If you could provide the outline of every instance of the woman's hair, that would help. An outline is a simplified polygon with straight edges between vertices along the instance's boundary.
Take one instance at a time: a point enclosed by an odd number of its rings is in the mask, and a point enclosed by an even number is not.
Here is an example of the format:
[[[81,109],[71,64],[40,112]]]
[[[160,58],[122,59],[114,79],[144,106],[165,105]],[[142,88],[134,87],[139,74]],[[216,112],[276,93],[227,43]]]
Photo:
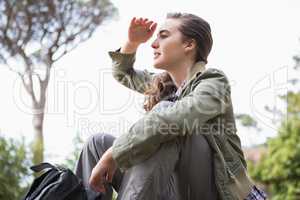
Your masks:
[[[166,17],[168,19],[177,19],[181,21],[179,29],[183,37],[183,41],[191,39],[195,40],[197,45],[196,53],[195,62],[202,61],[207,63],[207,58],[212,48],[213,42],[210,26],[205,20],[193,14],[185,13],[168,13]],[[176,91],[176,87],[170,76],[167,72],[163,72],[155,77],[146,90],[144,94],[148,97],[144,103],[144,109],[147,111],[151,110],[158,102],[162,100],[167,99]]]
[[[177,19],[181,20],[181,23],[179,27],[179,30],[183,36],[183,40],[193,39],[196,41],[197,45],[196,56],[195,60],[196,62],[201,61],[205,61],[203,62],[207,63],[207,58],[212,48],[213,42],[210,26],[205,20],[193,14],[185,13],[168,13],[167,15],[167,19]]]
[[[145,94],[147,98],[146,99],[144,103],[144,108],[146,111],[150,111],[159,101],[164,100],[168,100],[173,97],[174,93],[176,92],[177,88],[168,72],[164,72],[155,76],[152,81],[147,87],[147,88],[144,94]]]

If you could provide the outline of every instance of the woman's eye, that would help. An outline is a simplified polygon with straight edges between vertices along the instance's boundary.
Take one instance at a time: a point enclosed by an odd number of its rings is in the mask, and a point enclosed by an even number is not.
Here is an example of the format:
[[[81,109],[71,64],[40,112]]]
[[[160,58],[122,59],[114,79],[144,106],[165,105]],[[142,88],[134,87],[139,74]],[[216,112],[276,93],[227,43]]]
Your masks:
[[[168,36],[166,35],[160,35],[160,38],[166,38]]]

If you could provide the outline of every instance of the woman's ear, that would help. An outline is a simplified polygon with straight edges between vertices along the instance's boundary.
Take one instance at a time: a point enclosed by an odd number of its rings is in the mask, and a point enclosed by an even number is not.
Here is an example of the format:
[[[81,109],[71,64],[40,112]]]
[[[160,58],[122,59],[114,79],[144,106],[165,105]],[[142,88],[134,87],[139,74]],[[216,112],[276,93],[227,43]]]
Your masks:
[[[197,44],[195,40],[196,39],[189,39],[184,42],[185,44],[185,48],[186,52],[190,52],[191,51],[196,50]]]

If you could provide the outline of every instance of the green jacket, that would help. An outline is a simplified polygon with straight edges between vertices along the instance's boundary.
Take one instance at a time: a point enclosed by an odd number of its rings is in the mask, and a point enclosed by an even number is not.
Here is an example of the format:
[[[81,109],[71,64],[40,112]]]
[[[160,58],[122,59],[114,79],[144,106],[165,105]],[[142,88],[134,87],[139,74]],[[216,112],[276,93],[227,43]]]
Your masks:
[[[123,170],[143,161],[156,152],[161,144],[174,138],[180,136],[185,136],[193,134],[204,134],[213,151],[215,177],[219,195],[224,200],[230,200],[243,199],[250,193],[253,183],[247,175],[246,166],[246,162],[241,147],[240,139],[236,133],[236,128],[231,99],[231,95],[230,86],[227,78],[223,72],[217,69],[211,68],[205,69],[205,62],[197,62],[191,69],[188,75],[187,82],[183,87],[178,99],[173,105],[159,112],[149,112],[141,119],[131,126],[128,132],[122,135],[116,139],[112,147],[112,154],[119,167]],[[135,60],[135,53],[131,54],[124,54],[119,52],[119,50],[108,52],[113,62],[113,75],[115,79],[125,86],[143,94],[147,85],[153,78],[155,74],[145,70],[135,70],[133,67]]]

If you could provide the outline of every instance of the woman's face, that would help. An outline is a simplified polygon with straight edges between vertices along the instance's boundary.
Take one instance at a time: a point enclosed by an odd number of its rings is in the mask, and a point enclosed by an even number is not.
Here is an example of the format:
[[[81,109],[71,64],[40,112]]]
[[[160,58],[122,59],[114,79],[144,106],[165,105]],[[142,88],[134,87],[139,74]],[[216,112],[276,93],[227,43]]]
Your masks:
[[[152,45],[151,45],[154,50],[153,65],[156,68],[163,69],[167,71],[176,66],[176,63],[180,62],[185,55],[184,47],[185,47],[184,43],[182,39],[182,35],[178,28],[180,27],[180,25],[181,21],[177,19],[166,19],[164,23],[161,26],[158,31],[157,38],[153,41]]]

